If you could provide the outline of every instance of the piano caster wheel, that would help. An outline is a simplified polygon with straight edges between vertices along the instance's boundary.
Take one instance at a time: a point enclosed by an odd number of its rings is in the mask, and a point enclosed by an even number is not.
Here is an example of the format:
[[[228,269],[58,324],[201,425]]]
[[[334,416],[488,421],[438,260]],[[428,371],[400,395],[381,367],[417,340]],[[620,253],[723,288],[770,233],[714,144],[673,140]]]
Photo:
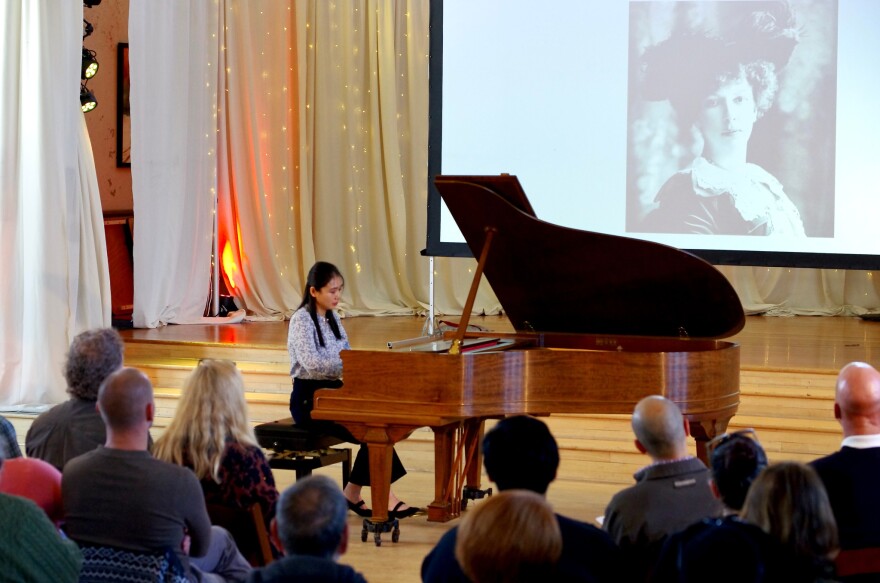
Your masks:
[[[392,543],[398,543],[400,535],[399,524],[399,519],[392,519],[382,522],[374,522],[369,519],[364,519],[361,534],[361,541],[366,542],[368,537],[368,533],[372,531],[375,546],[381,546],[381,534],[385,532],[392,532]]]
[[[493,492],[492,487],[485,490],[465,486],[462,492],[461,509],[462,511],[466,509],[470,500],[475,500],[482,499],[485,497],[491,497]]]

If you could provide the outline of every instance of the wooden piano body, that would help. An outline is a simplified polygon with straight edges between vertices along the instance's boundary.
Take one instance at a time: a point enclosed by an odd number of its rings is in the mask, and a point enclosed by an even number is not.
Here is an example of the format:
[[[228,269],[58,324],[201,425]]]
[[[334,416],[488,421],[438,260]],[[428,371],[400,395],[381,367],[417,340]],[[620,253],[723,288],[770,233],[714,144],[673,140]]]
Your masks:
[[[717,339],[739,332],[745,322],[741,306],[733,288],[714,267],[685,252],[657,244],[564,228],[536,219],[515,177],[438,177],[435,181],[472,250],[482,250],[477,278],[483,270],[518,333],[510,335],[488,334],[516,341],[511,349],[457,354],[410,351],[343,351],[344,388],[316,392],[313,418],[341,422],[369,447],[373,522],[386,522],[391,468],[391,447],[420,427],[429,426],[435,431],[435,492],[428,519],[445,521],[458,515],[461,487],[479,488],[481,426],[484,419],[514,414],[591,413],[631,413],[635,404],[646,395],[661,394],[679,403],[703,456],[706,441],[725,430],[739,403],[739,345]]]

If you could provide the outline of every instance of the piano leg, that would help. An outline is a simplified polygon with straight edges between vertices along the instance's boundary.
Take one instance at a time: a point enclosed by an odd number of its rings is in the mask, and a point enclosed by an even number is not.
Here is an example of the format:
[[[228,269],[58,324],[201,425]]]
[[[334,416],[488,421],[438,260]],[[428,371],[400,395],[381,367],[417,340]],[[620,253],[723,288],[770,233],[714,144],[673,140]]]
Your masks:
[[[696,443],[696,451],[697,457],[703,461],[708,467],[710,464],[708,457],[707,446],[708,442],[719,435],[723,435],[726,431],[730,420],[733,416],[727,416],[714,419],[697,419],[688,421],[690,433],[694,438]]]
[[[393,445],[408,437],[416,428],[411,426],[351,424],[345,424],[353,436],[367,445],[369,456],[372,515],[370,520],[365,519],[361,539],[365,541],[367,532],[373,532],[376,546],[381,544],[380,536],[382,532],[392,531],[392,542],[399,542],[398,519],[388,519],[388,501],[390,490]]]
[[[453,507],[453,472],[457,471],[453,467],[455,460],[456,436],[460,428],[459,422],[445,426],[432,428],[434,432],[435,473],[435,497],[428,507],[428,521],[445,522],[459,515],[459,510]]]
[[[370,480],[372,511],[372,522],[383,522],[388,520],[388,502],[390,491],[391,468],[393,443],[389,438],[387,428],[381,427],[368,427],[363,438],[368,447],[370,472]]]

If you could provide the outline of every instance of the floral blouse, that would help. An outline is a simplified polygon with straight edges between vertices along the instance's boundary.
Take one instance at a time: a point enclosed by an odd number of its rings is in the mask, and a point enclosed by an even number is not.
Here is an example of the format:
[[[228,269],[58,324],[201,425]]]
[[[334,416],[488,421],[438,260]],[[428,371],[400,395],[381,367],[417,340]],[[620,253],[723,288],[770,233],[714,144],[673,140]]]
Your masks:
[[[336,338],[326,318],[318,318],[325,345],[320,345],[316,329],[310,314],[305,308],[300,308],[291,316],[287,342],[291,365],[290,374],[292,378],[325,380],[342,378],[341,350],[350,348],[348,337],[337,316],[341,338]]]

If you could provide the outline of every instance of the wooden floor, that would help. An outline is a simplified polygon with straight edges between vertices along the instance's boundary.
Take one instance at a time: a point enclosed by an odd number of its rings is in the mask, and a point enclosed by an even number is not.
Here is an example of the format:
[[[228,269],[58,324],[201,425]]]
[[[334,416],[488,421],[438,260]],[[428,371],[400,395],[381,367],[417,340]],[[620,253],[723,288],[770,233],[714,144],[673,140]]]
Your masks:
[[[750,316],[743,331],[731,339],[741,344],[741,403],[730,429],[754,427],[773,462],[788,459],[807,461],[837,449],[841,433],[832,416],[834,379],[841,365],[859,359],[880,367],[880,324],[853,318],[809,317],[777,318]],[[154,382],[158,415],[155,430],[158,435],[173,415],[183,380],[200,358],[228,358],[236,361],[244,376],[248,392],[249,415],[254,424],[286,416],[290,386],[286,347],[287,322],[263,322],[228,325],[167,326],[159,329],[122,331],[126,344],[126,364],[143,369]],[[547,496],[559,512],[586,521],[594,521],[616,491],[632,483],[632,474],[648,460],[634,450],[628,415],[553,415],[547,421],[560,444],[561,464],[558,477]],[[360,522],[351,516],[352,541],[343,561],[353,565],[374,582],[418,582],[421,560],[445,530],[454,524],[429,523],[420,516],[402,522],[400,542],[392,545],[389,535],[381,547],[359,542]],[[431,431],[423,428],[397,447],[409,474],[394,486],[397,495],[411,504],[427,505],[433,492],[433,451]],[[356,317],[343,320],[354,350],[386,350],[386,342],[420,336],[425,318],[413,317]],[[480,317],[471,322],[488,330],[501,332],[513,330],[505,317]],[[25,415],[12,419],[22,440],[30,420]],[[293,481],[292,472],[277,471],[276,478],[282,488]],[[340,469],[336,465],[318,471],[340,480]]]

